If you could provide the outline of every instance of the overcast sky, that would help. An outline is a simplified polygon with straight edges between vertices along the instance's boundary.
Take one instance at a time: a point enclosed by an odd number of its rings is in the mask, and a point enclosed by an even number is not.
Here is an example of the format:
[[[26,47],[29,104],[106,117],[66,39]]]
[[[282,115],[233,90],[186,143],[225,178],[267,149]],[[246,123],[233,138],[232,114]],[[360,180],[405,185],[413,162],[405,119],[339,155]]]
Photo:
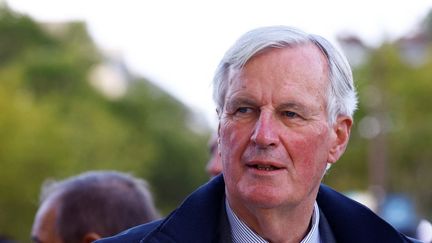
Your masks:
[[[8,5],[14,10],[28,14],[38,21],[51,21],[82,20],[86,22],[93,38],[102,49],[117,51],[122,54],[129,68],[135,73],[149,79],[177,97],[194,110],[204,116],[212,127],[216,126],[215,106],[211,97],[211,81],[216,66],[226,50],[238,37],[246,31],[256,27],[268,25],[291,25],[328,38],[334,42],[335,34],[347,32],[358,35],[369,45],[377,45],[384,39],[394,39],[412,30],[432,7],[432,0],[328,0],[324,1],[301,0],[297,1],[281,0],[256,1],[252,0],[220,0],[216,1],[198,0],[158,0],[152,1],[138,0],[7,0]]]

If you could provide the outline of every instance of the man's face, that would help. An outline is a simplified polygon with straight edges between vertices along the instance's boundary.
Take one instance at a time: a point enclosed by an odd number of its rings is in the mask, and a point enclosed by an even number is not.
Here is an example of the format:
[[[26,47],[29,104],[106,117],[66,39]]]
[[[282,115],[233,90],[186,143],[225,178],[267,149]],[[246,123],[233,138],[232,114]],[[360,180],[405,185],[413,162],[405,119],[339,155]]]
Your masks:
[[[315,46],[308,44],[289,48],[271,49],[252,58],[238,74],[233,77],[229,84],[220,122],[219,132],[224,175],[228,199],[232,208],[241,208],[248,205],[262,208],[291,207],[303,203],[312,203],[315,199],[327,162],[335,162],[343,152],[334,147],[346,145],[346,141],[342,141],[336,130],[343,126],[347,141],[351,124],[349,118],[342,119],[342,124],[331,126],[327,123],[326,96],[328,84],[328,71],[326,59]]]
[[[50,198],[43,202],[37,213],[33,224],[31,236],[33,242],[38,243],[62,243],[62,241],[58,235],[56,231],[56,224],[57,212],[58,204],[54,198]]]

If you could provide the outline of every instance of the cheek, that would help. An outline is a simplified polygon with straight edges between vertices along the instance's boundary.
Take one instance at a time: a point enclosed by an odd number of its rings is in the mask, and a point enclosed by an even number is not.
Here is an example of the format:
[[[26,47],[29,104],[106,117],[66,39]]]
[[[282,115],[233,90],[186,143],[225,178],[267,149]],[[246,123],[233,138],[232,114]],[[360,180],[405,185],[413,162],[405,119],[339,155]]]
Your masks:
[[[297,171],[302,174],[313,174],[326,166],[328,151],[329,153],[328,138],[328,130],[324,128],[316,130],[317,129],[310,129],[301,133],[296,134],[288,136],[285,143],[285,146],[292,159]],[[310,168],[317,168],[314,170]]]
[[[221,125],[220,134],[220,148],[222,159],[224,164],[227,164],[228,167],[233,161],[239,161],[243,152],[247,146],[249,142],[249,138],[250,138],[248,130],[245,126],[238,125],[237,123],[230,122],[226,122]]]

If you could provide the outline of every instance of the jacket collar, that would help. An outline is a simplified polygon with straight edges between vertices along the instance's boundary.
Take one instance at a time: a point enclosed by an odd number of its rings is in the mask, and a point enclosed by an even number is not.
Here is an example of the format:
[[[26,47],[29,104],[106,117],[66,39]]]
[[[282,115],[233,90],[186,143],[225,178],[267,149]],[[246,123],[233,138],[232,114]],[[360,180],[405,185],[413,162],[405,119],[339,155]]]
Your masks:
[[[337,192],[325,185],[321,185],[317,198],[317,201],[320,208],[325,216],[337,242],[363,243],[364,242],[412,242],[401,234],[390,225],[365,206]]]
[[[226,217],[226,213],[224,208],[225,192],[225,187],[223,176],[219,175],[204,185],[199,188],[184,201],[181,206],[172,213],[152,232],[143,240],[146,242],[227,242],[226,239],[230,237],[229,226]],[[322,231],[322,226],[320,222],[320,234],[324,234],[328,233],[330,237],[331,241],[356,243],[371,242],[410,242],[386,222],[374,214],[371,210],[324,185],[321,184],[317,199],[322,218],[326,219],[325,226],[326,231]],[[218,238],[221,234],[224,239]]]
[[[184,201],[179,208],[174,211],[163,221],[161,225],[146,237],[145,240],[151,240],[146,242],[153,242],[152,239],[156,242],[222,242],[219,236],[226,236],[230,234],[225,231],[228,229],[225,209],[224,206],[225,195],[224,197],[225,188],[222,175],[219,175],[208,182],[199,188],[188,197]]]

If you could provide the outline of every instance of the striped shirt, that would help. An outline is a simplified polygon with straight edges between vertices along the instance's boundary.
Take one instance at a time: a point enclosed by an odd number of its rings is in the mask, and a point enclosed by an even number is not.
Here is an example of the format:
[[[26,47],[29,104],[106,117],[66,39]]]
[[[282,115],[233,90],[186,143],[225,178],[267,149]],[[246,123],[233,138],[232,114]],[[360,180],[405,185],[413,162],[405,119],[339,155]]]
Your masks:
[[[233,243],[269,243],[267,241],[253,231],[240,219],[238,217],[233,211],[230,207],[228,201],[224,204],[226,205],[226,210],[228,218],[231,228]],[[315,201],[314,207],[314,211],[312,215],[312,227],[308,233],[300,243],[321,243],[320,238],[318,226],[319,224],[319,209],[317,204]]]

